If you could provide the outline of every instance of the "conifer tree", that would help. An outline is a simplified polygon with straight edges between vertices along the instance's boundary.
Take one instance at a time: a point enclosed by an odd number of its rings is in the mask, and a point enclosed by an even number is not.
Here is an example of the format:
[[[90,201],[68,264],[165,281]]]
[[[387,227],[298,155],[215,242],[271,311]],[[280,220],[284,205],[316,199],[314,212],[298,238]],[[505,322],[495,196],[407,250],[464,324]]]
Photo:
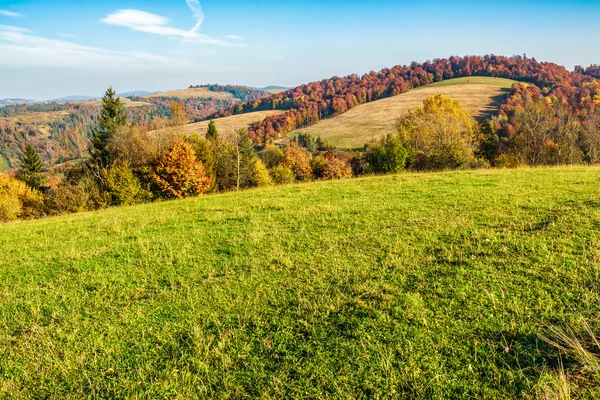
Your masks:
[[[27,144],[24,150],[19,169],[19,179],[26,183],[30,188],[39,189],[42,185],[43,178],[41,173],[42,171],[43,163],[41,158],[35,149],[31,144]]]
[[[98,126],[94,131],[91,138],[91,162],[93,166],[100,168],[108,168],[113,163],[115,155],[110,147],[110,143],[119,128],[127,124],[127,117],[123,103],[116,95],[115,91],[111,87],[106,92],[102,100],[102,108],[98,120]]]
[[[215,124],[213,120],[210,120],[207,131],[206,136],[207,139],[212,140],[218,140],[219,138],[218,132]]]

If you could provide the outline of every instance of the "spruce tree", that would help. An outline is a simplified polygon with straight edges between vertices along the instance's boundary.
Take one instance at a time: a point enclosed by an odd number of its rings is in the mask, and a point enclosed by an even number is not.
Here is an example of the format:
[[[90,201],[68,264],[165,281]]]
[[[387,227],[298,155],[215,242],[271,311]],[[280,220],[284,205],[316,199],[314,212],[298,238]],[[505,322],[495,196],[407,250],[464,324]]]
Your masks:
[[[41,173],[42,171],[43,163],[41,158],[35,149],[31,144],[27,144],[24,150],[19,169],[19,179],[26,183],[29,186],[35,189],[39,189],[42,185],[43,178]]]
[[[107,168],[113,163],[115,155],[110,148],[110,143],[119,128],[127,124],[127,117],[123,103],[116,95],[115,91],[111,87],[106,92],[102,100],[102,108],[98,120],[98,126],[94,131],[91,138],[91,164],[96,167],[101,168]]]
[[[209,123],[206,135],[206,138],[210,140],[215,140],[216,142],[219,138],[218,132],[215,124],[213,120],[210,120]]]

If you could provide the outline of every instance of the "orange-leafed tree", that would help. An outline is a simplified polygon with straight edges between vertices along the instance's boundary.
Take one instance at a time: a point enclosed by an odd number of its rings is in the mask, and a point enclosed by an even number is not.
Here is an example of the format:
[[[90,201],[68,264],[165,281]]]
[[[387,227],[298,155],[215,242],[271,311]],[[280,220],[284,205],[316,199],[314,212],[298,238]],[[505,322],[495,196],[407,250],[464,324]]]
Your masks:
[[[167,152],[157,158],[154,164],[151,176],[152,182],[159,193],[160,197],[173,198],[182,198],[206,193],[210,188],[210,179],[207,175],[205,168],[202,162],[197,159],[194,149],[191,145],[182,141],[174,143]]]

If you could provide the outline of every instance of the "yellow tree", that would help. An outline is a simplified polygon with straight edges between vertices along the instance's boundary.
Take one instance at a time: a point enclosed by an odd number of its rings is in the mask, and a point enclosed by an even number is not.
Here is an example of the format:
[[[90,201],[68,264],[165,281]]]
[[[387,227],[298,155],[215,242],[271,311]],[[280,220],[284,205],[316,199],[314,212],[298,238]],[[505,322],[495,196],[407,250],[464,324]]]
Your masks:
[[[422,106],[411,111],[398,120],[397,127],[399,138],[412,152],[413,167],[420,169],[449,169],[458,168],[474,160],[475,142],[475,135],[477,128],[477,123],[461,105],[458,101],[450,99],[439,94],[425,99]]]

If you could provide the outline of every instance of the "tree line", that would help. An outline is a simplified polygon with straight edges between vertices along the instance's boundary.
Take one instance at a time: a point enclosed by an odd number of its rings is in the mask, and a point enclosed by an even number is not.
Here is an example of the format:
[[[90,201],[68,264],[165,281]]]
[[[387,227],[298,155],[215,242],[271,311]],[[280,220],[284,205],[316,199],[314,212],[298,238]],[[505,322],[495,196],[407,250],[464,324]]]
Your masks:
[[[479,125],[458,102],[439,95],[426,98],[421,106],[398,118],[395,131],[365,145],[362,151],[338,151],[326,140],[307,134],[300,134],[283,147],[270,143],[260,146],[253,142],[246,129],[238,130],[233,137],[222,138],[212,120],[206,132],[182,135],[180,128],[189,119],[182,104],[173,103],[169,127],[151,132],[142,125],[129,122],[122,102],[110,88],[107,92],[89,144],[89,157],[86,161],[66,166],[61,180],[47,178],[43,171],[43,161],[33,146],[26,145],[17,175],[0,174],[0,220],[40,217],[166,199],[176,199],[216,192],[237,191],[248,188],[324,179],[342,179],[361,175],[396,173],[406,170],[439,170],[495,167],[515,167],[521,165],[556,165],[600,162],[600,111],[594,111],[583,123],[568,105],[558,99],[553,102],[534,85],[518,84],[504,109],[506,120],[497,117]]]
[[[415,62],[407,66],[398,66],[378,72],[371,72],[362,76],[352,75],[343,78],[337,77],[307,84],[271,96],[232,106],[208,117],[214,118],[256,111],[273,109],[286,110],[284,114],[269,117],[251,127],[248,135],[257,143],[261,144],[297,129],[315,124],[320,120],[341,114],[358,105],[403,93],[413,88],[458,77],[482,76],[508,78],[540,87],[544,96],[552,96],[566,100],[570,107],[583,119],[589,110],[596,107],[593,101],[577,101],[586,98],[590,88],[585,85],[594,81],[593,71],[597,70],[592,66],[582,73],[580,69],[572,72],[557,64],[546,62],[539,62],[533,58],[519,56],[509,57],[487,55],[482,57],[478,56],[454,57],[447,59],[437,59],[420,64]],[[597,91],[592,96],[597,96]]]

